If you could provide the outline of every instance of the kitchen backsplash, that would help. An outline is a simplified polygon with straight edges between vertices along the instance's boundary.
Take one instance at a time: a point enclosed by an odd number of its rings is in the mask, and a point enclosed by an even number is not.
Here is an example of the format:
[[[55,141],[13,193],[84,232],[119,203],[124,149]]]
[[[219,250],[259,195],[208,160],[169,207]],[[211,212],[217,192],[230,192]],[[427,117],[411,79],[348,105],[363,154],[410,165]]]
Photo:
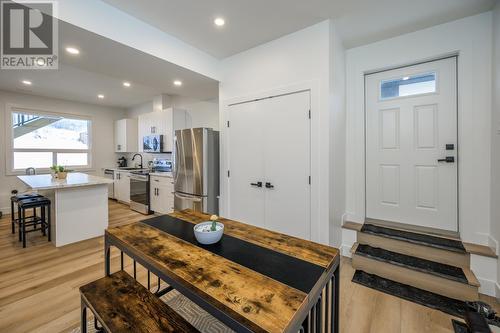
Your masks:
[[[172,155],[171,153],[151,154],[153,153],[140,153],[143,157],[143,166],[146,167],[148,166],[148,162],[153,160],[154,158],[167,159],[171,159]],[[123,156],[127,159],[127,166],[138,166],[140,163],[140,158],[136,158],[136,160],[132,161],[132,157],[133,157],[135,153],[116,153],[116,160]]]

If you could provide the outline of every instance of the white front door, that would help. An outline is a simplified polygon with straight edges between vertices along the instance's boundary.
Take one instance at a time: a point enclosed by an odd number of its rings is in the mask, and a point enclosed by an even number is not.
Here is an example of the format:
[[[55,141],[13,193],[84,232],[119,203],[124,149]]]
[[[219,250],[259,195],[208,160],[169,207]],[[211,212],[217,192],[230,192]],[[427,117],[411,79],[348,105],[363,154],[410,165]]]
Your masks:
[[[230,126],[227,130],[227,147],[230,176],[228,180],[228,217],[272,230],[310,240],[310,186],[309,182],[310,170],[310,120],[308,116],[310,108],[310,93],[307,91],[229,106],[228,117]]]
[[[366,217],[371,218],[451,231],[458,231],[457,197],[457,92],[456,57],[445,59],[372,74],[366,75]]]

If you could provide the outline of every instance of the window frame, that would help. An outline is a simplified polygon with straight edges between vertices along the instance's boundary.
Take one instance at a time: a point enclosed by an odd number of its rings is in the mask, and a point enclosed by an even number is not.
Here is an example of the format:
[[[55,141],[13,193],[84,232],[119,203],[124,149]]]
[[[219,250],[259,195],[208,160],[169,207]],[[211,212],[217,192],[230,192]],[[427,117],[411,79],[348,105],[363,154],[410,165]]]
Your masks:
[[[83,171],[91,171],[93,166],[93,158],[94,154],[93,145],[93,120],[91,116],[82,115],[43,110],[27,106],[12,104],[6,104],[5,121],[6,131],[5,129],[6,137],[6,148],[5,152],[6,158],[6,175],[19,175],[25,173],[25,169],[14,169],[14,152],[52,152],[52,163],[57,164],[57,153],[87,153],[87,165],[83,166],[72,166],[68,165],[67,167],[74,170]],[[60,117],[68,119],[72,119],[85,120],[89,122],[88,131],[88,149],[51,149],[29,148],[14,148],[14,143],[12,123],[12,113],[25,113],[29,114],[51,116]],[[46,173],[50,172],[50,168],[37,168],[37,173]]]

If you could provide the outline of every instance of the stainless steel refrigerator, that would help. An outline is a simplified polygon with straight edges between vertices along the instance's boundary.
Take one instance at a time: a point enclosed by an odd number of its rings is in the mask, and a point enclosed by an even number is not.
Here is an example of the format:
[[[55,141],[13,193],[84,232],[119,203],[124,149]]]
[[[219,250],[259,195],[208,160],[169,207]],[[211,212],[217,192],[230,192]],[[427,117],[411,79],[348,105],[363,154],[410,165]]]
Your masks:
[[[192,209],[196,211],[214,214],[218,214],[219,184],[219,132],[213,130],[208,128],[195,128],[175,131],[173,159],[174,167],[173,171],[174,181],[174,210]]]

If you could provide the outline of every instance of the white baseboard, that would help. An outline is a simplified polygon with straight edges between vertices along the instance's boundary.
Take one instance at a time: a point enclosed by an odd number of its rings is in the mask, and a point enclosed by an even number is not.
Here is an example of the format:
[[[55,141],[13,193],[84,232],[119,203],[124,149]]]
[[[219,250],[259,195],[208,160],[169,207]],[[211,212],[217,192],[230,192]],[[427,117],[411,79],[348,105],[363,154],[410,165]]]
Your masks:
[[[345,213],[345,221],[349,221],[359,223],[364,223],[366,217],[358,215],[350,213]]]
[[[345,223],[348,217],[348,215],[349,214],[345,213],[343,215],[342,213],[341,221],[341,225],[342,227]]]
[[[9,207],[0,207],[0,211],[1,211],[3,215],[10,215],[11,213],[11,208]]]
[[[498,286],[498,284],[494,281],[485,279],[478,277],[478,280],[480,283],[479,293],[490,296],[495,297],[497,296],[496,290]]]
[[[351,252],[352,245],[350,246],[346,244],[342,244],[341,247],[341,254],[342,256],[351,258],[352,256]]]
[[[499,254],[499,243],[493,236],[489,235],[488,238],[488,246],[494,250],[497,255]]]

